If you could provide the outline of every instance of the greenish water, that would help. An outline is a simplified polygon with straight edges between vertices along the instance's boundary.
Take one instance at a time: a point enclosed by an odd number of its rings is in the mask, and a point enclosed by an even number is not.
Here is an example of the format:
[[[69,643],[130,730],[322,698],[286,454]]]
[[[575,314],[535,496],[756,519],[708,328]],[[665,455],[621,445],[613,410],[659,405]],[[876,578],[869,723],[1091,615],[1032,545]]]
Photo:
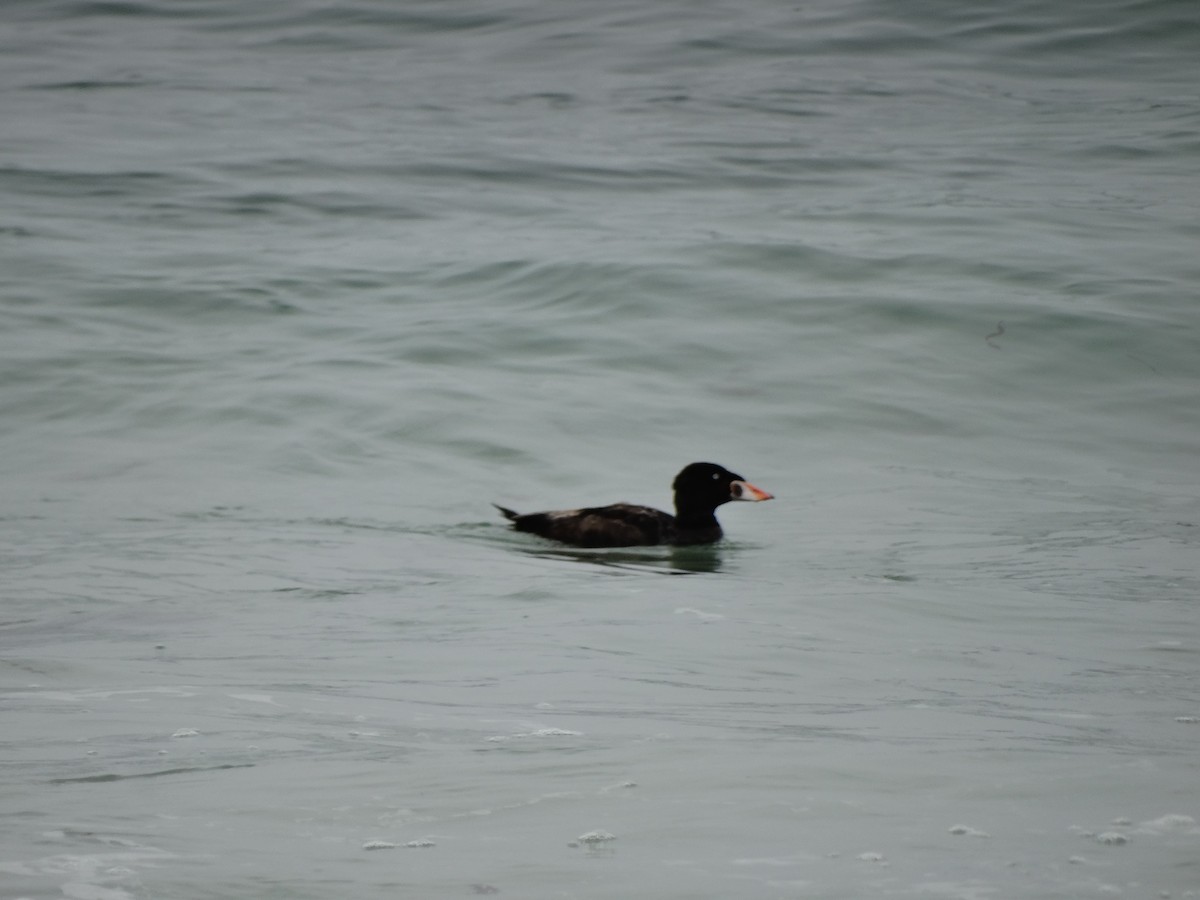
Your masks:
[[[1173,2],[975,8],[953,5],[520,4],[18,3],[0,12],[0,318],[0,696],[4,711],[0,894],[83,898],[509,895],[534,897],[1189,896],[1197,885],[1198,537],[1197,171],[1200,125],[1191,6]],[[490,502],[527,510],[626,500],[668,507],[670,480],[685,462],[712,459],[741,473],[778,499],[722,509],[727,540],[716,548],[582,553],[509,532]]]

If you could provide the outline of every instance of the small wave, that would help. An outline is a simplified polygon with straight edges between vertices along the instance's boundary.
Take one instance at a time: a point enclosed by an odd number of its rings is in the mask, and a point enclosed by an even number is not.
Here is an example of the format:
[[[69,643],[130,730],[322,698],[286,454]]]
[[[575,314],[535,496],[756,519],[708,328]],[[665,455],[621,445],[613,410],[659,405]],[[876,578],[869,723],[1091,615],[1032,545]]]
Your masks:
[[[55,784],[71,784],[104,783],[137,779],[152,778],[211,771],[216,771],[255,767],[254,763],[227,764],[205,767],[182,767],[143,773],[125,774],[108,773],[89,776],[49,779],[46,783]]]

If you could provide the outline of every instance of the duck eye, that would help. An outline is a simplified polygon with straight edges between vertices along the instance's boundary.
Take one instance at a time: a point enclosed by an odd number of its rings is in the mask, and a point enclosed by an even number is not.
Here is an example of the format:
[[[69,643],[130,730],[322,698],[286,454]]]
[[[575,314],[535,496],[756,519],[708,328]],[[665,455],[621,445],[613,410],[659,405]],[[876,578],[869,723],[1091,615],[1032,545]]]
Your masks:
[[[712,479],[715,480],[719,480],[720,476],[719,473],[713,473],[712,475]]]

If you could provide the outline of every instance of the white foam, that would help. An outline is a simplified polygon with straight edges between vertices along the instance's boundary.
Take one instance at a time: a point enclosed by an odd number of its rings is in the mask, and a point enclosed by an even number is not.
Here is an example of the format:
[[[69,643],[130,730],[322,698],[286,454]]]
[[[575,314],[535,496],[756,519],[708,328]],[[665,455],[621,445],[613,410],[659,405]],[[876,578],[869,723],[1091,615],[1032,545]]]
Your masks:
[[[1141,822],[1135,830],[1141,834],[1163,834],[1169,832],[1195,834],[1200,833],[1195,819],[1191,816],[1179,814],[1166,814],[1157,819]]]
[[[103,852],[83,855],[61,854],[30,859],[0,862],[0,873],[28,877],[46,876],[64,878],[61,888],[63,895],[74,900],[128,900],[132,895],[119,887],[112,886],[111,882],[125,880],[135,876],[142,867],[161,865],[164,860],[173,859],[173,855],[153,847],[105,835],[91,835],[91,839],[110,848],[121,848],[115,852]],[[56,830],[42,833],[43,837],[52,840],[71,840],[77,836],[69,830]]]
[[[886,857],[881,853],[870,851],[858,854],[856,858],[861,861],[882,864],[886,864]]]
[[[1112,846],[1117,846],[1126,844],[1130,841],[1127,836],[1119,832],[1111,831],[1096,834],[1094,838],[1097,843]]]
[[[798,865],[800,861],[795,859],[787,858],[764,857],[762,858],[755,857],[751,858],[736,858],[731,861],[733,865],[740,866],[757,866],[780,867],[788,867]]]
[[[581,835],[576,839],[579,843],[593,845],[612,841],[616,840],[616,836],[608,831],[600,830],[592,830]]]
[[[75,900],[131,900],[132,895],[124,890],[116,888],[108,888],[93,884],[70,882],[62,885],[61,889],[64,896]]]
[[[558,728],[549,727],[508,735],[491,736],[485,739],[490,742],[502,742],[514,739],[554,737],[570,737],[581,736],[581,732]]]
[[[261,703],[276,706],[283,706],[272,699],[272,695],[264,694],[235,694],[231,693],[226,695],[233,699],[249,702]]]
[[[97,690],[81,692],[81,697],[88,700],[101,699],[111,699],[115,697],[126,697],[150,694],[159,694],[180,697],[194,697],[199,695],[198,691],[184,688],[160,686],[148,688],[115,690]]]
[[[716,621],[726,618],[725,615],[717,613],[711,613],[688,607],[682,607],[674,610],[675,615],[691,615],[704,622]]]
[[[394,849],[397,845],[392,842],[380,840],[372,840],[364,843],[362,847],[363,850],[370,851],[385,849]]]
[[[924,882],[914,885],[915,890],[924,895],[928,894],[953,898],[957,900],[993,900],[996,890],[991,885],[944,881],[942,882]]]
[[[949,833],[954,835],[975,837],[980,838],[991,838],[990,833],[962,824],[957,824],[952,826],[948,829]]]
[[[635,788],[638,786],[636,782],[630,781],[623,782],[606,786],[599,789],[599,794],[604,794],[617,789],[626,789]]]

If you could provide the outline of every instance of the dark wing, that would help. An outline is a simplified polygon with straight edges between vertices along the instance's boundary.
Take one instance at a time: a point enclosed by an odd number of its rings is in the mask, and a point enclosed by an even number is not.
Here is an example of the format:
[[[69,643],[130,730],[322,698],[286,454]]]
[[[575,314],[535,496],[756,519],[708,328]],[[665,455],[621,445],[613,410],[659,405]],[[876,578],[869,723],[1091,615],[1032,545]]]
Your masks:
[[[510,510],[500,509],[512,521],[516,529],[572,545],[591,548],[653,545],[669,542],[674,528],[674,518],[668,514],[648,507],[626,504],[615,504],[603,507],[534,513],[510,516]]]

